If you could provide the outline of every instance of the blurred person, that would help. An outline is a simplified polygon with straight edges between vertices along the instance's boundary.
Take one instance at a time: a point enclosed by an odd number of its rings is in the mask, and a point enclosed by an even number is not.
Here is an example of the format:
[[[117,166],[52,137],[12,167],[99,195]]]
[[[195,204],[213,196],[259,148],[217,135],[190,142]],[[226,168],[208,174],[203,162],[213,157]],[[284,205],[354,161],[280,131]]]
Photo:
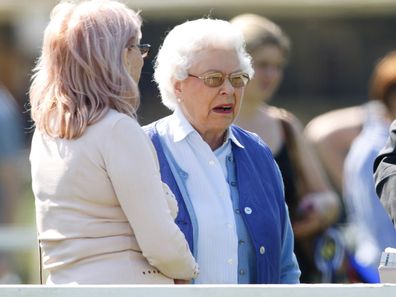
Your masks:
[[[343,167],[346,156],[354,139],[358,136],[361,131],[369,108],[366,103],[361,105],[354,106],[333,110],[317,116],[310,121],[304,129],[304,133],[309,142],[313,145],[326,172],[332,184],[338,193],[342,194],[343,176]]]
[[[20,197],[21,180],[20,177],[19,165],[23,147],[23,131],[19,111],[16,103],[14,99],[4,86],[0,84],[0,227],[6,228],[14,222],[15,209]],[[20,283],[21,281],[19,277],[12,267],[12,262],[8,251],[4,251],[0,250],[0,284]]]
[[[377,157],[374,164],[375,176],[375,181],[376,191],[381,200],[382,204],[386,210],[391,219],[396,229],[396,120],[394,120],[389,130],[389,138],[385,147],[381,151]],[[394,113],[393,115],[395,118],[396,116]]]
[[[368,106],[374,110],[368,112],[361,132],[353,142],[345,160],[344,171],[344,203],[346,207],[346,218],[350,229],[347,234],[349,250],[351,254],[352,263],[362,281],[373,283],[379,282],[378,268],[381,252],[388,246],[396,247],[396,232],[389,217],[381,204],[375,191],[373,176],[373,163],[380,150],[384,147],[387,139],[389,126],[396,113],[396,50],[389,53],[378,62],[371,76],[369,90],[369,96],[374,99]]]
[[[177,210],[177,205],[173,195],[167,186],[161,182],[158,161],[153,146],[135,119],[135,113],[139,103],[138,82],[143,64],[143,58],[148,54],[149,46],[140,44],[141,34],[141,17],[119,1],[93,0],[78,3],[62,2],[52,10],[50,22],[45,30],[42,54],[36,67],[30,91],[31,114],[36,126],[31,148],[32,186],[35,197],[38,238],[42,253],[43,268],[49,273],[47,284],[171,284],[176,279],[189,280],[197,275],[197,266],[183,234],[174,222]]]
[[[169,185],[178,200],[179,212],[176,222],[185,234],[200,267],[200,275],[194,281],[198,284],[216,284],[299,283],[300,272],[293,250],[293,235],[284,198],[282,179],[278,168],[267,145],[256,135],[237,127],[233,123],[240,109],[245,88],[253,74],[250,58],[245,50],[243,37],[228,21],[208,19],[196,19],[174,27],[167,35],[156,59],[154,76],[159,88],[163,104],[174,112],[170,115],[144,127],[157,149],[163,181]]]
[[[14,99],[4,86],[0,85],[0,224],[11,224],[13,220],[14,209],[19,197],[20,180],[18,177],[18,160],[20,159],[23,147],[23,129],[21,123],[21,119],[17,105]]]
[[[243,128],[256,133],[268,144],[280,168],[285,185],[285,198],[290,211],[290,215],[296,240],[295,251],[302,273],[301,282],[319,282],[318,278],[319,272],[315,265],[314,252],[315,241],[318,235],[337,220],[340,206],[338,197],[328,186],[319,163],[304,137],[301,122],[292,114],[285,110],[268,104],[282,80],[283,73],[290,51],[290,44],[288,38],[278,25],[261,16],[252,14],[243,14],[232,19],[231,23],[243,32],[246,42],[247,50],[252,57],[255,75],[246,87],[243,104],[236,123]]]
[[[376,108],[377,102],[372,103],[377,98],[369,98],[369,101],[359,105],[332,110],[319,115],[314,118],[305,126],[304,133],[309,142],[313,145],[328,176],[332,184],[338,193],[342,194],[344,175],[344,161],[354,140],[361,132],[366,119],[373,113],[381,112],[381,108]]]

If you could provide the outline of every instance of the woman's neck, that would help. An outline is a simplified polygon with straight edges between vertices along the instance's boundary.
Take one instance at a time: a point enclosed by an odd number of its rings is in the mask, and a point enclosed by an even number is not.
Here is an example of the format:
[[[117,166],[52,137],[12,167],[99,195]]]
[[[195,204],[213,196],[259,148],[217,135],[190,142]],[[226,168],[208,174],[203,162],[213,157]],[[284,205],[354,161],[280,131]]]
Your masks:
[[[224,143],[227,131],[222,131],[224,132],[213,132],[199,133],[205,142],[209,145],[212,150],[213,151],[214,151],[218,148]]]

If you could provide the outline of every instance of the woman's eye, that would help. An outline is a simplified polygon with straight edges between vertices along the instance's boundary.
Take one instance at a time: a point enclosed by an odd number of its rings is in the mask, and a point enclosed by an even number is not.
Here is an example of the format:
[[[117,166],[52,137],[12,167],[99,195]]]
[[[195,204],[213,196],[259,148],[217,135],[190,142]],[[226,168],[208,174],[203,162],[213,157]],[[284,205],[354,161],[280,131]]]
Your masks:
[[[212,77],[207,77],[206,80],[208,84],[212,85],[216,85],[221,84],[222,78],[223,77],[214,76]]]

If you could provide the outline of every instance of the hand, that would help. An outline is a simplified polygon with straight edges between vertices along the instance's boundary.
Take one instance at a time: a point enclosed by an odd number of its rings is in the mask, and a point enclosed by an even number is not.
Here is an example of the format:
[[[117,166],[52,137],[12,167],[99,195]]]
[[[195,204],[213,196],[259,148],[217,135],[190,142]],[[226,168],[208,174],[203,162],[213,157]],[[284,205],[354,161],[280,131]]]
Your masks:
[[[323,229],[323,225],[322,218],[319,212],[313,209],[312,210],[305,214],[305,215],[302,219],[294,221],[292,224],[294,235],[296,239],[311,237]]]
[[[332,192],[328,191],[324,192],[311,193],[305,196],[298,206],[296,213],[296,219],[292,222],[294,234],[297,239],[312,237],[321,231],[325,230],[329,226],[337,220],[340,207],[337,196]]]
[[[191,282],[188,280],[178,279],[174,279],[174,283],[178,285],[190,284],[189,283]]]

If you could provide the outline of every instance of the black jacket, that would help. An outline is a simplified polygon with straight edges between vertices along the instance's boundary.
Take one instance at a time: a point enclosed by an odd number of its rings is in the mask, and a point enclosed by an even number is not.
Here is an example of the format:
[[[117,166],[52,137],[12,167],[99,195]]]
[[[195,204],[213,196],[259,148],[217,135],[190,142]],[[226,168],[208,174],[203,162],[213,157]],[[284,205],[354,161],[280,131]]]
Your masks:
[[[394,120],[390,128],[390,136],[386,145],[380,153],[376,159],[374,163],[374,175],[375,181],[376,191],[381,200],[382,204],[389,214],[396,228],[396,120]]]

